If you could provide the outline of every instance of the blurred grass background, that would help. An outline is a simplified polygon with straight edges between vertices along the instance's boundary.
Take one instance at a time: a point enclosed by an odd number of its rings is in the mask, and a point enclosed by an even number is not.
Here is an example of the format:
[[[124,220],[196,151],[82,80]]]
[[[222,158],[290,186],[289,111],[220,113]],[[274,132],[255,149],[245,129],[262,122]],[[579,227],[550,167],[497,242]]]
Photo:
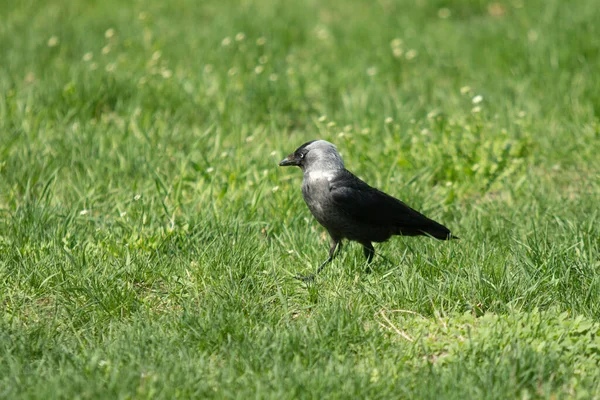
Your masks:
[[[141,398],[206,397],[229,398],[397,397],[541,398],[598,396],[600,289],[599,259],[600,139],[600,11],[596,1],[348,1],[131,1],[7,1],[0,3],[0,297],[0,398],[80,397]],[[353,244],[310,286],[291,279],[296,272],[309,273],[326,257],[327,239],[300,197],[301,171],[277,168],[278,161],[301,144],[316,137],[335,142],[352,172],[452,228],[463,240],[452,244],[400,237],[376,248],[391,262],[377,258],[371,274],[365,274],[361,250]]]

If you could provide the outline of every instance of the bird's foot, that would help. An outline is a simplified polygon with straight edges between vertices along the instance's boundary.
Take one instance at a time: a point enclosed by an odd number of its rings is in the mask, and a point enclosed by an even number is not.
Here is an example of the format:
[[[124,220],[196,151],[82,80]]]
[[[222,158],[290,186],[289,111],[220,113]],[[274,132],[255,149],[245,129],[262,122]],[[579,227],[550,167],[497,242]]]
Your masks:
[[[313,282],[315,279],[315,274],[306,275],[302,275],[298,274],[293,278],[297,279],[306,283],[309,282]]]

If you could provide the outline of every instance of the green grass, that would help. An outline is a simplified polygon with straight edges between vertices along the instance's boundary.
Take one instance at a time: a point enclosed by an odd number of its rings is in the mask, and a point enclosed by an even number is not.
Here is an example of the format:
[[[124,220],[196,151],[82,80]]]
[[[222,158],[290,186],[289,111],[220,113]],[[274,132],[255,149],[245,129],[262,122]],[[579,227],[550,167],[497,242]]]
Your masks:
[[[0,5],[0,398],[599,398],[600,392],[600,69],[600,9],[594,0],[479,1],[243,1],[8,1]],[[319,137],[336,143],[351,171],[450,227],[463,240],[445,243],[422,238],[395,238],[378,247],[372,273],[366,274],[361,248],[351,243],[312,285],[295,281],[295,273],[311,273],[327,255],[328,241],[300,197],[301,171],[276,167],[278,161],[305,141]]]

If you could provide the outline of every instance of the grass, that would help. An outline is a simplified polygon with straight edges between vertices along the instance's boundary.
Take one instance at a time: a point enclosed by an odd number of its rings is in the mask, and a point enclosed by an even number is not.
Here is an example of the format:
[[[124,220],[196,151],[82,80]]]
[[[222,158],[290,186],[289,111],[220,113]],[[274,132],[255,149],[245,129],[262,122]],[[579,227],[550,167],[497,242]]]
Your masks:
[[[600,214],[600,79],[600,13],[595,1],[416,1],[288,2],[273,0],[237,2],[176,0],[171,2],[11,1],[0,3],[0,224],[0,398],[555,398],[600,397]],[[300,197],[301,171],[276,167],[278,161],[305,141],[319,137],[336,143],[351,171],[450,227],[462,240],[450,243],[399,237],[376,247],[379,254],[367,275],[360,246],[350,244],[313,284],[297,282],[293,275],[312,272],[327,255],[327,239]]]

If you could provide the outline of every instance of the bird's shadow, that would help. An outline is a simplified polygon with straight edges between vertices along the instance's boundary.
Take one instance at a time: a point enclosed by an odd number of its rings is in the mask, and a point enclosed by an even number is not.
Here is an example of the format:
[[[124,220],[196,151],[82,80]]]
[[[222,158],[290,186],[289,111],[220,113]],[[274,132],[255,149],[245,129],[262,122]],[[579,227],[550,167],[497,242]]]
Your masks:
[[[385,277],[389,276],[391,272],[397,270],[401,265],[405,263],[410,247],[407,245],[399,261],[395,261],[391,260],[387,257],[379,253],[375,253],[375,256],[380,258],[384,261],[385,265],[390,266],[384,275]],[[325,270],[320,273],[313,273],[305,275],[301,274],[290,274],[293,279],[306,284],[313,284],[319,278],[323,277],[329,271]],[[381,270],[381,264],[376,262],[369,263],[365,262],[363,271],[368,275]],[[329,269],[336,267],[332,264]],[[344,258],[336,261],[344,261]]]

